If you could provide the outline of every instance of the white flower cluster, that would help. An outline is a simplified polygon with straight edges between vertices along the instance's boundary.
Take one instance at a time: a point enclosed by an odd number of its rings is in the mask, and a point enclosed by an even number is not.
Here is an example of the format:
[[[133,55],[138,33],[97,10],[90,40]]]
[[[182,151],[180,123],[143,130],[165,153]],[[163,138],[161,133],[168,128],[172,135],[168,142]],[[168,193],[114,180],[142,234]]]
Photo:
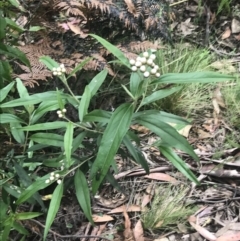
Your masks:
[[[52,71],[54,76],[59,76],[66,72],[66,70],[64,64],[60,64],[60,66],[58,67],[53,67]]]
[[[67,111],[65,108],[61,110],[59,110],[57,111],[58,117],[61,118],[62,118]]]
[[[62,180],[60,178],[59,180],[60,174],[56,173],[56,175],[53,171],[50,175],[49,179],[46,180],[45,183],[49,183],[53,181],[57,180],[57,183],[60,184],[61,184]]]
[[[139,68],[141,72],[143,72],[144,77],[149,77],[151,73],[152,74],[156,76],[156,77],[160,77],[160,73],[158,72],[159,68],[154,62],[155,58],[156,60],[156,55],[154,54],[149,54],[148,52],[144,52],[143,55],[143,57],[139,56],[135,59],[137,60],[132,59],[131,58],[130,63],[132,66],[132,71],[137,71]],[[149,65],[150,69],[151,67],[150,72],[147,70]]]

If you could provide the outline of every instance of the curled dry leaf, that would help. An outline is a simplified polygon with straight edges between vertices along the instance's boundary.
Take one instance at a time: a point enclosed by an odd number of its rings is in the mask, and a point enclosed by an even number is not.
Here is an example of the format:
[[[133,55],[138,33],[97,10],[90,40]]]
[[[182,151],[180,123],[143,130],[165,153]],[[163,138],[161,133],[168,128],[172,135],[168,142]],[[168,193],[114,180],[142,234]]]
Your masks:
[[[165,181],[173,183],[177,183],[177,180],[169,175],[164,173],[151,173],[148,175],[146,175],[143,177],[156,180]]]
[[[125,239],[123,240],[126,241],[135,241],[132,230],[131,229],[131,222],[128,215],[126,211],[126,207],[124,205],[125,209],[123,210],[123,214],[125,219],[124,226],[125,224],[125,229],[123,233]]]

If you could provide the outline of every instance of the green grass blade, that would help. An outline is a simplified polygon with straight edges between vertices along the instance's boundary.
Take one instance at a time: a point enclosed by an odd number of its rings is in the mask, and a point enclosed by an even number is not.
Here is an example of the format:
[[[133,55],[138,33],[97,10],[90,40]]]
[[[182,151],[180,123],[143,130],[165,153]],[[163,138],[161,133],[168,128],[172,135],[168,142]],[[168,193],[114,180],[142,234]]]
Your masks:
[[[60,183],[55,189],[53,193],[52,197],[48,211],[45,227],[44,231],[44,235],[43,240],[45,241],[49,230],[52,224],[59,209],[63,193],[63,183]]]
[[[159,149],[162,154],[170,161],[171,161],[174,166],[185,176],[190,180],[193,182],[197,183],[195,184],[200,184],[196,177],[189,168],[186,164],[172,149],[172,148],[161,146],[160,145]]]
[[[129,128],[131,121],[134,109],[133,104],[126,103],[128,104],[123,104],[116,109],[111,118],[101,140],[100,146],[98,152],[96,159],[94,162],[90,172],[90,176],[92,179],[92,190],[94,194],[95,194],[108,171],[114,157],[122,141]]]
[[[88,184],[86,179],[83,173],[78,169],[74,177],[74,181],[76,193],[77,198],[80,205],[83,210],[84,213],[87,218],[92,225],[94,224],[92,217],[91,206],[90,198],[90,194]]]

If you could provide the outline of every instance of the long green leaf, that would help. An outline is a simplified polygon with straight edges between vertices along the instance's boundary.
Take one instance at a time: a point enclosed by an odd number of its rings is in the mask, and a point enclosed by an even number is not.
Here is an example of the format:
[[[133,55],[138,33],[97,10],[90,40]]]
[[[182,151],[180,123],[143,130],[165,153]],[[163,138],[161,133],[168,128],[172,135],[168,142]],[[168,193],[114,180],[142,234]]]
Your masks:
[[[145,98],[144,99],[141,103],[140,106],[143,106],[151,103],[164,98],[182,89],[182,87],[178,86],[180,87],[176,87],[169,89],[160,90],[156,91],[150,95]]]
[[[163,111],[151,110],[145,110],[147,111],[143,111],[135,113],[134,114],[133,118],[136,120],[139,118],[141,119],[142,117],[147,116],[150,118],[154,118],[162,121],[163,122],[167,123],[184,124],[190,124],[187,120],[183,119],[183,118],[173,114],[168,113]]]
[[[11,114],[3,113],[5,114],[0,114],[0,122],[1,124],[8,123],[16,122],[17,123],[25,123],[24,120],[23,120],[16,116]]]
[[[83,121],[86,122],[97,122],[108,123],[112,115],[112,112],[110,112],[103,110],[93,110],[93,111],[84,116],[84,117]]]
[[[121,63],[128,67],[129,68],[130,68],[130,64],[128,58],[126,58],[122,51],[118,48],[110,43],[104,39],[98,36],[93,34],[88,34],[98,40],[98,42],[99,42],[108,50],[117,58],[121,61]]]
[[[190,180],[193,182],[197,183],[195,184],[200,184],[196,177],[189,168],[186,164],[172,149],[172,148],[167,147],[163,146],[160,146],[159,149],[162,154],[170,161],[171,161],[174,166],[184,175]]]
[[[16,202],[17,206],[18,205],[24,202],[30,198],[37,192],[45,188],[50,185],[52,184],[50,183],[46,183],[45,181],[50,178],[50,174],[48,174],[44,176],[37,180],[31,185],[24,190]]]
[[[1,75],[0,78],[5,79],[9,82],[13,81],[12,80],[11,73],[11,67],[8,61],[5,61],[1,60],[0,63],[0,71]],[[0,103],[2,98],[1,95],[0,93],[0,95]],[[1,89],[3,87],[1,83],[0,85]]]
[[[22,213],[17,213],[15,216],[17,220],[25,220],[34,218],[39,216],[43,214],[42,213],[36,212],[26,212]]]
[[[67,78],[68,79],[72,76],[77,72],[83,68],[91,59],[92,61],[92,58],[87,58],[85,59],[74,68],[70,73]]]
[[[50,130],[64,128],[66,128],[67,124],[67,122],[61,121],[57,121],[53,122],[49,122],[37,124],[33,125],[20,128],[18,128],[24,131],[29,131]]]
[[[0,91],[0,102],[2,102],[6,97],[11,90],[15,83],[16,82],[12,82],[10,83],[2,89]]]
[[[53,193],[49,208],[48,212],[45,226],[44,233],[43,241],[45,241],[49,230],[52,224],[59,209],[63,193],[63,183],[60,183],[55,189]]]
[[[41,93],[30,95],[32,96],[17,99],[4,103],[0,105],[1,108],[5,108],[21,106],[27,105],[31,104],[32,105],[40,103],[44,101],[52,101],[57,99],[57,92],[55,91],[49,91],[47,92]],[[61,93],[61,97],[62,99],[66,99],[70,97],[69,96],[68,94]]]
[[[105,79],[108,73],[109,72],[105,69],[103,70],[94,77],[88,85],[91,92],[91,97],[93,97],[101,86]]]
[[[7,25],[6,20],[6,18],[3,18],[1,15],[0,20],[0,27],[1,25],[0,30],[0,39],[1,41],[4,37],[5,38],[6,33],[6,29],[5,29]]]
[[[173,127],[168,124],[165,123],[156,118],[152,118],[147,116],[142,116],[144,117],[139,118],[137,122],[142,125],[148,128],[156,134],[161,137],[161,140],[169,145],[169,147],[174,147],[183,151],[187,153],[191,156],[196,160],[199,160],[198,157],[193,150],[191,146],[184,137],[179,134]]]
[[[135,98],[136,98],[142,95],[142,94],[144,90],[142,87],[143,81],[144,83],[143,78],[141,74],[137,72],[132,72],[130,79],[130,91]]]
[[[64,140],[63,136],[57,134],[51,133],[38,133],[34,134],[29,138],[35,142],[42,144],[47,144],[49,146],[64,147]]]
[[[134,109],[133,104],[128,103],[119,106],[115,111],[112,116],[104,132],[97,155],[96,159],[94,162],[90,172],[90,176],[93,180],[92,181],[92,190],[94,194],[95,194],[108,171],[114,157],[124,137],[130,126],[131,121]]]
[[[68,164],[68,167],[70,167],[71,159],[72,146],[73,140],[73,131],[74,127],[72,123],[73,122],[69,122],[67,125],[66,131],[64,137],[64,148],[65,152],[66,160]]]
[[[165,74],[160,77],[157,79],[151,82],[151,84],[168,83],[175,83],[179,84],[186,83],[207,83],[216,82],[227,81],[231,81],[235,79],[235,77],[228,75],[218,73],[214,72],[195,72],[191,73],[176,73],[178,74],[171,73]]]
[[[50,57],[48,56],[43,56],[39,58],[39,62],[40,62],[46,65],[48,69],[52,70],[54,67],[59,67],[59,63],[58,63]]]
[[[85,215],[91,224],[94,224],[92,217],[91,206],[90,198],[90,194],[88,184],[86,179],[83,173],[78,169],[74,177],[74,181],[76,193],[77,198],[80,205]]]
[[[11,122],[10,125],[11,129],[11,133],[16,141],[21,144],[24,144],[25,140],[25,135],[23,130],[21,130],[22,126],[19,122]]]
[[[90,103],[91,97],[91,91],[88,85],[85,88],[83,95],[80,102],[79,108],[78,109],[79,119],[82,123],[84,117],[87,113],[88,108]]]
[[[19,78],[16,78],[17,86],[17,88],[20,98],[29,98],[29,94],[27,89]],[[34,105],[26,105],[24,106],[25,108],[29,114],[30,115],[34,110]]]
[[[34,112],[32,115],[31,122],[31,124],[33,124],[37,122],[40,118],[48,112],[50,111],[54,111],[58,109],[59,109],[59,105],[57,100],[54,100],[50,101],[43,101]],[[62,100],[64,105],[66,102],[66,100]]]
[[[137,163],[141,165],[143,167],[147,174],[149,174],[149,167],[147,162],[142,154],[132,143],[128,135],[126,135],[123,140],[124,145],[126,146],[129,152]]]

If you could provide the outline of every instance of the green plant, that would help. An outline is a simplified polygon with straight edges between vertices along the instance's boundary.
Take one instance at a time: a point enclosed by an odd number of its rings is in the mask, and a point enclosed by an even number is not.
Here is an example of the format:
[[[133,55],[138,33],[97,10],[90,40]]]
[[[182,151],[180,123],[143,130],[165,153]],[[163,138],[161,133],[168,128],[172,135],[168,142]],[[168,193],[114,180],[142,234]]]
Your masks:
[[[46,65],[63,83],[70,94],[65,93],[61,90],[51,91],[30,95],[20,79],[16,79],[16,87],[20,98],[3,103],[6,97],[15,84],[13,81],[0,90],[1,101],[0,108],[6,112],[0,115],[0,124],[9,124],[11,133],[16,141],[23,146],[23,156],[17,160],[14,158],[9,161],[15,165],[12,172],[17,174],[23,190],[14,203],[19,205],[25,202],[37,202],[41,205],[38,192],[56,182],[58,184],[54,190],[48,211],[44,233],[44,241],[59,208],[64,189],[72,185],[75,187],[77,199],[89,221],[93,223],[91,210],[90,193],[96,194],[102,182],[106,179],[112,184],[118,187],[109,169],[116,166],[114,156],[119,152],[124,152],[145,169],[146,173],[150,172],[147,163],[138,147],[140,140],[138,136],[129,130],[131,124],[139,124],[144,126],[161,138],[155,144],[166,158],[181,172],[192,181],[199,184],[198,180],[181,158],[175,153],[174,149],[179,149],[188,154],[198,162],[197,156],[185,138],[180,135],[169,123],[185,125],[189,123],[180,117],[162,111],[152,110],[140,110],[141,108],[166,97],[180,90],[181,86],[156,91],[147,96],[148,88],[161,84],[202,82],[206,83],[210,82],[232,80],[233,77],[210,72],[181,73],[175,74],[168,73],[161,76],[158,71],[159,67],[154,62],[156,55],[151,51],[145,52],[135,60],[128,60],[119,49],[97,35],[91,35],[114,55],[119,63],[132,72],[130,76],[130,84],[122,86],[131,99],[128,103],[123,103],[112,112],[98,109],[89,111],[91,101],[101,87],[107,75],[107,70],[103,70],[94,77],[86,87],[82,96],[75,96],[68,84],[68,79],[78,71],[82,69],[87,60],[76,67],[69,75],[65,74],[65,67],[46,56],[41,57],[40,61]],[[28,179],[28,186],[24,185],[24,174],[26,167],[22,169],[23,164],[36,162],[37,151],[50,146],[57,149],[49,158],[43,157],[38,158],[38,165],[55,169],[42,177],[34,175]],[[67,104],[72,106],[78,112],[78,121],[74,122],[68,118]],[[43,117],[50,111],[56,111],[58,116],[62,120],[50,122],[45,122]],[[9,111],[20,108],[28,114],[21,118]],[[11,195],[7,186],[6,179],[3,179],[3,189]],[[76,155],[79,148],[84,155]],[[90,179],[91,187],[87,184]],[[31,173],[29,165],[27,170]],[[91,138],[91,143],[86,141]],[[88,180],[86,175],[90,173]],[[74,173],[73,177],[68,175]],[[136,142],[135,146],[132,141]]]
[[[160,229],[177,229],[177,225],[180,223],[182,224],[187,221],[187,217],[193,214],[196,210],[196,208],[191,206],[186,206],[185,202],[185,198],[188,191],[188,187],[170,186],[163,186],[158,187],[150,208],[144,211],[141,216],[142,221],[145,229],[153,230]]]

